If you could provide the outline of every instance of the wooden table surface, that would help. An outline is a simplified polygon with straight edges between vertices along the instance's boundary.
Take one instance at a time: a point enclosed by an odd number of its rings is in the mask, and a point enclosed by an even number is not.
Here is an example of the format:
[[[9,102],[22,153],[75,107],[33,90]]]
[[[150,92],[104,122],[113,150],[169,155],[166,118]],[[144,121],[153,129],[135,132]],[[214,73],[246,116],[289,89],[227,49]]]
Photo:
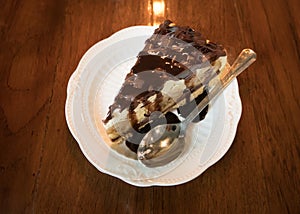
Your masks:
[[[168,0],[104,0],[98,1],[44,0],[40,1],[28,0],[0,1],[0,200],[0,213],[172,213],[245,213],[300,213],[300,44],[300,4],[298,0],[230,0],[226,1]],[[98,171],[85,157],[68,129],[64,113],[67,83],[83,54],[95,43],[128,26],[141,25],[153,25],[167,18],[179,24],[188,25],[201,31],[212,40],[222,44],[227,48],[229,62],[233,61],[242,48],[249,47],[257,52],[258,59],[249,69],[238,78],[243,110],[235,139],[230,149],[222,159],[197,178],[185,184],[169,187],[156,187],[141,188],[130,185],[118,179]],[[157,2],[164,3],[161,12],[157,6]]]

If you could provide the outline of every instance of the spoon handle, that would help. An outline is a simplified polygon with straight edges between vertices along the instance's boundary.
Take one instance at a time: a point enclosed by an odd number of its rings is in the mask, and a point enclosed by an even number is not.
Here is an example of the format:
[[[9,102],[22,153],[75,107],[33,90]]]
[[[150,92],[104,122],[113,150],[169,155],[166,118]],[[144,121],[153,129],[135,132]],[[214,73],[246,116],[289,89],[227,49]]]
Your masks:
[[[256,59],[256,54],[253,50],[249,49],[244,49],[237,58],[229,69],[225,69],[224,73],[223,74],[221,73],[215,77],[210,81],[211,89],[209,89],[208,96],[205,97],[197,106],[186,118],[183,123],[185,124],[183,125],[188,125],[208,104],[211,101],[221,93],[232,81],[235,78],[243,71],[251,65]]]

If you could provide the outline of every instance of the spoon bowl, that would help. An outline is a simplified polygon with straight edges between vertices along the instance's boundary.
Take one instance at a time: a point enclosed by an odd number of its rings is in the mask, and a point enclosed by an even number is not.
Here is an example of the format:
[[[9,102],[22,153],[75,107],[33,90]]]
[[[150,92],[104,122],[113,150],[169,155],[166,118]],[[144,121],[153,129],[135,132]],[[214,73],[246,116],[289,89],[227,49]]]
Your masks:
[[[138,159],[145,165],[152,167],[160,166],[165,165],[166,159],[171,160],[176,159],[181,153],[184,148],[185,144],[184,142],[184,138],[180,137],[180,131],[185,129],[180,126],[176,124],[164,124],[162,125],[156,126],[150,134],[145,135],[142,141],[139,146],[138,153]]]
[[[221,77],[217,76],[211,81],[213,84],[208,94],[197,106],[188,116],[185,120],[180,123],[168,124],[159,125],[150,130],[143,138],[138,148],[137,155],[139,161],[144,165],[151,168],[156,167],[163,166],[173,161],[178,158],[183,151],[185,146],[185,138],[186,130],[188,126],[191,122],[198,114],[200,112],[228,86],[234,78],[251,65],[256,59],[256,53],[250,49],[244,49],[237,58],[233,64]]]

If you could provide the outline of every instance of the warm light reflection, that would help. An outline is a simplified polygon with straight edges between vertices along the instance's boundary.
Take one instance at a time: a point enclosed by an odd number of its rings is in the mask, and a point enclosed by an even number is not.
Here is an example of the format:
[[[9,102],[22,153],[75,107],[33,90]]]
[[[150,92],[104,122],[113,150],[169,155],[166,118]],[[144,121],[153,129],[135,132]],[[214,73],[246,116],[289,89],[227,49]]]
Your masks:
[[[156,26],[160,24],[165,18],[165,9],[166,11],[165,5],[165,1],[163,0],[150,0],[148,3],[148,8],[149,14],[152,18],[149,24],[150,25]]]
[[[164,16],[165,6],[165,4],[163,0],[162,1],[158,0],[154,1],[153,2],[153,15],[156,16]]]
[[[161,149],[162,148],[164,148],[168,146],[169,144],[169,139],[167,138],[163,140],[160,142]]]

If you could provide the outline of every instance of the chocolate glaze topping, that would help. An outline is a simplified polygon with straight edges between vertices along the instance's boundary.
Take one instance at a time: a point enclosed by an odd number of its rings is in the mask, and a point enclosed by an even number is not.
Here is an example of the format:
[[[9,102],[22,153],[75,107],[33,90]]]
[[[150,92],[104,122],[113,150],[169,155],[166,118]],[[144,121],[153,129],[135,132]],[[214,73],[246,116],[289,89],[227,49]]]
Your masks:
[[[213,62],[218,58],[226,55],[225,51],[222,46],[218,45],[207,40],[199,33],[188,27],[183,27],[175,25],[168,19],[157,28],[152,36],[146,40],[144,49],[138,55],[136,64],[132,67],[131,71],[127,75],[118,95],[117,95],[113,104],[109,108],[108,117],[102,122],[107,123],[112,117],[113,111],[117,110],[121,112],[128,107],[130,121],[133,128],[140,133],[146,134],[153,125],[149,119],[150,114],[155,111],[161,111],[160,103],[162,98],[161,90],[167,80],[176,80],[183,79],[186,83],[192,79],[195,75],[193,71],[193,67]],[[186,100],[186,104],[177,110],[184,118],[193,110],[196,101],[197,104],[207,95],[205,91],[194,100]],[[142,135],[139,135],[137,140],[134,134],[126,143],[129,149],[135,152],[141,139]],[[138,105],[147,106],[147,112],[145,113],[146,119],[142,121],[138,121],[135,110]],[[168,123],[179,122],[177,116],[170,112],[165,114]],[[208,109],[208,107],[200,113],[199,117],[194,120],[196,122],[204,118]],[[162,120],[158,117],[155,121],[156,125],[161,124]],[[148,99],[155,95],[155,101],[151,103]],[[196,89],[194,88],[187,88],[192,92]]]

